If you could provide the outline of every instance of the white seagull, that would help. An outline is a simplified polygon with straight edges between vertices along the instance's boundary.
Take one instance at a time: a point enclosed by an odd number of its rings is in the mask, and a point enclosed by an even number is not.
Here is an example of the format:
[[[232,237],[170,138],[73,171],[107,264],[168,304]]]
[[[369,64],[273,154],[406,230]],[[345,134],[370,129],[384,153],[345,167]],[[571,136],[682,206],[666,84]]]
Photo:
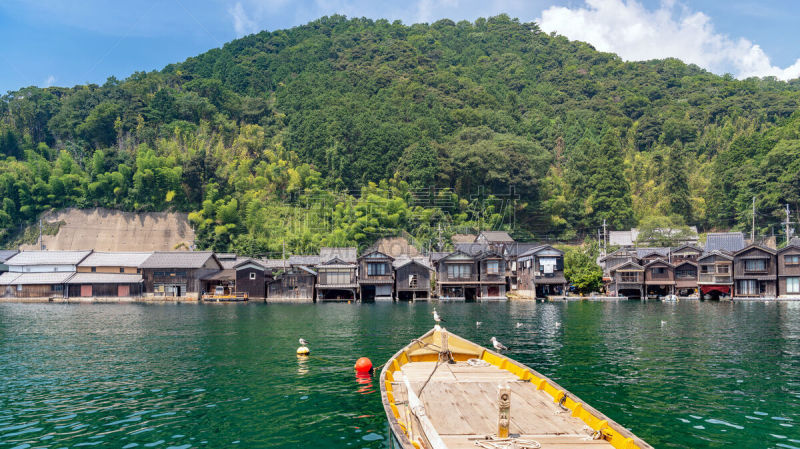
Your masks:
[[[437,324],[441,322],[445,322],[447,320],[442,319],[434,307],[432,314],[433,312],[433,316],[434,320]]]
[[[560,328],[561,326],[561,322],[556,322],[555,325],[556,328]]]
[[[520,322],[517,322],[516,324],[516,328],[520,328],[524,326],[524,324]]]
[[[667,323],[667,321],[663,320],[661,320],[661,326],[665,326]]]
[[[303,346],[308,346],[309,342],[304,339],[305,338],[300,338],[299,341],[300,345]]]
[[[499,351],[508,350],[508,348],[497,340],[496,337],[492,337],[490,341],[491,341],[495,350]]]
[[[482,321],[476,321],[476,327],[480,327],[482,325]]]

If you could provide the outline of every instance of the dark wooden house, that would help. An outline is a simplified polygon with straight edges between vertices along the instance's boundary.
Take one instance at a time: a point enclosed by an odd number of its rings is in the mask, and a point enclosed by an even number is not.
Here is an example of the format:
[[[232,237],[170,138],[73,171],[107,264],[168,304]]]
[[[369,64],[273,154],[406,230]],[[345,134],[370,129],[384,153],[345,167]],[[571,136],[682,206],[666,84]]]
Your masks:
[[[685,261],[690,261],[696,264],[697,260],[703,253],[703,249],[693,245],[683,245],[672,249],[671,254],[670,262],[677,265],[677,263]]]
[[[431,296],[431,275],[433,270],[425,257],[406,258],[402,257],[393,261],[393,265],[395,272],[395,288],[397,300],[408,301],[429,300]]]
[[[527,295],[539,298],[545,298],[552,295],[563,295],[566,291],[567,283],[564,273],[564,253],[560,250],[549,245],[540,245],[521,254],[518,260],[517,270],[519,282],[518,288]]]
[[[775,298],[777,294],[777,274],[776,251],[770,248],[758,245],[750,245],[734,254],[734,278],[735,284],[734,297],[748,297]]]
[[[266,299],[266,284],[268,279],[266,267],[260,262],[256,260],[250,259],[241,261],[234,267],[235,275],[235,286],[236,292],[246,294],[249,300],[258,299]]]
[[[153,295],[198,298],[204,288],[201,279],[224,269],[213,252],[173,251],[169,252],[155,252],[140,265],[146,292]]]
[[[644,298],[644,267],[633,261],[629,261],[610,269],[610,276],[611,280],[608,285],[608,294],[611,296],[625,296],[640,299]]]
[[[654,259],[644,265],[644,273],[645,295],[648,297],[658,298],[674,294],[675,290],[675,284],[674,265],[662,259]]]
[[[688,297],[698,295],[698,273],[697,262],[690,260],[678,260],[674,265],[675,287],[675,294],[679,296]]]
[[[507,300],[506,291],[506,273],[505,260],[501,253],[493,251],[489,251],[479,255],[476,259],[478,263],[480,284],[479,299],[482,301],[503,300]]]
[[[699,267],[697,284],[702,297],[717,298],[728,297],[732,296],[733,290],[733,256],[726,252],[719,250],[714,250],[699,257],[697,261]]]
[[[314,288],[316,281],[316,272],[310,268],[303,265],[298,265],[283,269],[274,270],[272,280],[268,279],[267,290],[267,302],[313,303],[315,299],[315,293]]]
[[[473,256],[461,251],[455,251],[439,259],[436,266],[436,271],[437,281],[436,285],[437,295],[440,300],[451,301],[474,301],[478,299],[480,284],[478,273],[478,264],[476,260]]]
[[[362,302],[385,301],[392,301],[394,298],[394,272],[392,264],[394,259],[390,256],[384,253],[377,251],[371,251],[358,258],[358,281],[360,292]]]
[[[777,252],[778,276],[778,296],[785,298],[800,298],[800,238],[793,238],[786,246]]]

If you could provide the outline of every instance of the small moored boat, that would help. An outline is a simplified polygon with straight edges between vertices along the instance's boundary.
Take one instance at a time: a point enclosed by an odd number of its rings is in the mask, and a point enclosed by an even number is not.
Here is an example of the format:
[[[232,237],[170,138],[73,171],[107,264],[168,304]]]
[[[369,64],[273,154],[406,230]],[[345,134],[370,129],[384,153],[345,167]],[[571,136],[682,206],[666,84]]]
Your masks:
[[[380,376],[381,395],[392,436],[392,447],[406,449],[435,449],[514,448],[521,449],[552,448],[557,449],[600,448],[653,449],[650,445],[538,372],[516,361],[448,332],[438,326],[400,350],[385,364]]]

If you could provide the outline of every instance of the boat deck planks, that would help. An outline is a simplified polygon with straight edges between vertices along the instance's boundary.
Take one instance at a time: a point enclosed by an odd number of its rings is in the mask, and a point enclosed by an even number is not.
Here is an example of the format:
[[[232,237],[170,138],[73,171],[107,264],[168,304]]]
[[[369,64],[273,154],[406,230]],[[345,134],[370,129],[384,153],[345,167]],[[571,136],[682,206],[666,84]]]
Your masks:
[[[496,433],[498,416],[497,405],[497,394],[500,384],[508,384],[511,388],[511,417],[510,432],[538,441],[543,448],[566,449],[613,447],[609,442],[602,440],[591,440],[587,438],[590,432],[581,420],[573,417],[552,400],[550,396],[509,372],[493,366],[472,366],[464,362],[453,364],[441,363],[431,377],[435,362],[411,362],[402,366],[392,385],[397,395],[395,401],[401,411],[400,416],[404,416],[405,384],[406,379],[423,402],[429,418],[450,449],[476,448],[474,439]],[[430,375],[430,379],[420,395],[419,391]]]

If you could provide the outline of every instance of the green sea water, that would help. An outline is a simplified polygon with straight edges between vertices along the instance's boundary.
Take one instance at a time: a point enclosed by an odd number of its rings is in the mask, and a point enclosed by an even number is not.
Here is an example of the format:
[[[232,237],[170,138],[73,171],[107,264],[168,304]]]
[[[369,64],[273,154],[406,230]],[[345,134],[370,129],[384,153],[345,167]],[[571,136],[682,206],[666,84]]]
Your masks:
[[[90,305],[0,304],[0,448],[268,448],[379,448],[387,446],[387,429],[377,382],[359,382],[351,368],[358,357],[367,355],[378,366],[402,346],[432,327],[432,304],[404,304],[230,305]],[[462,304],[436,304],[449,330],[487,346],[492,335],[510,347],[509,355],[545,374],[658,448],[800,448],[800,303],[622,302]],[[301,336],[311,341],[312,357],[300,362],[294,354]]]

